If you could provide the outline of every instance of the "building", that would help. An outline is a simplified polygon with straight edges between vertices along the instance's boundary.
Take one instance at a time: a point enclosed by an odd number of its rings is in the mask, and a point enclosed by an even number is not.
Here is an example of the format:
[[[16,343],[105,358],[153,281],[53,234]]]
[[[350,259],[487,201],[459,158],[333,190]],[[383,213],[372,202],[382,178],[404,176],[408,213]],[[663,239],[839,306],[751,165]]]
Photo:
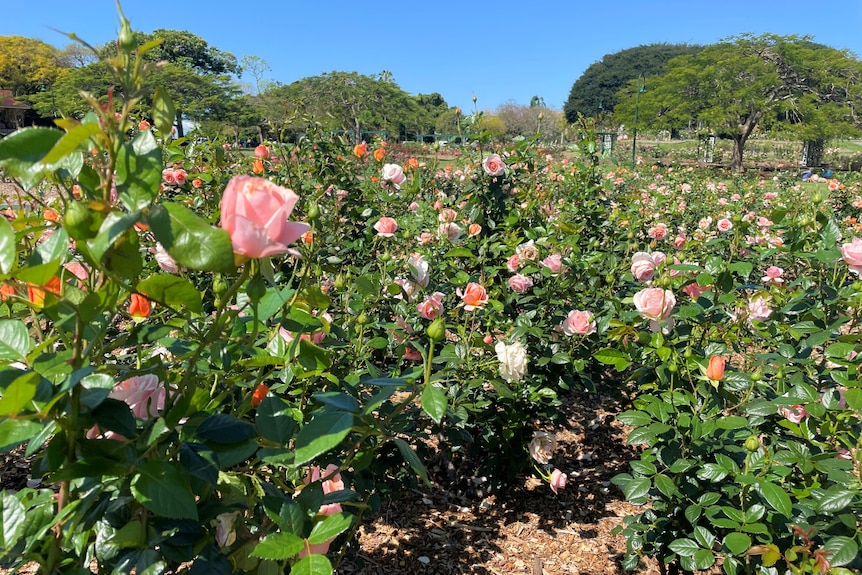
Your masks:
[[[0,137],[3,137],[24,126],[25,114],[31,109],[28,104],[17,101],[13,96],[11,90],[0,90]]]

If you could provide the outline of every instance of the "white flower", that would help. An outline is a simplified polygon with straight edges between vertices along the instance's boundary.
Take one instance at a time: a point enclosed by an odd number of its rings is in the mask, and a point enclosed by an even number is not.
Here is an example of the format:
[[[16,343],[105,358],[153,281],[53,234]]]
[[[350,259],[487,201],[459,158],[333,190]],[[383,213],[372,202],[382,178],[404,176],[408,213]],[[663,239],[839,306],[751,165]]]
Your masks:
[[[549,462],[557,448],[557,443],[556,438],[552,435],[542,431],[535,431],[528,448],[531,456],[534,460],[540,464],[544,465]]]
[[[500,370],[502,378],[510,383],[521,381],[526,372],[527,364],[527,356],[525,347],[518,341],[508,345],[501,341],[498,341],[495,348],[500,364]]]
[[[424,260],[423,256],[420,254],[414,254],[408,259],[407,263],[411,273],[413,281],[424,288],[428,286],[430,279],[428,262]]]

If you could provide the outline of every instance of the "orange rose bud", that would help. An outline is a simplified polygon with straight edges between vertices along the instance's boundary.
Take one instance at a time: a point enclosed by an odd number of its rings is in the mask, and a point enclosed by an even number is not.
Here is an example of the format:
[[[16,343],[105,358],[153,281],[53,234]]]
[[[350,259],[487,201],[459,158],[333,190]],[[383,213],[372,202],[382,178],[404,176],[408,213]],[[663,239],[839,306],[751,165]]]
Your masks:
[[[406,163],[409,168],[414,168],[412,169],[418,168],[418,160],[412,157],[408,159]]]
[[[719,381],[723,379],[725,370],[725,359],[721,356],[712,355],[709,359],[706,375],[710,380]]]
[[[384,160],[385,155],[385,151],[383,148],[379,148],[374,151],[373,156],[375,160],[379,162]]]
[[[363,158],[367,153],[367,143],[363,142],[353,147],[353,154],[358,158]]]
[[[255,147],[254,153],[255,157],[260,158],[268,158],[270,154],[269,148],[265,145],[261,144]]]
[[[269,392],[269,387],[262,383],[257,386],[252,396],[251,403],[253,407],[257,408]]]
[[[258,159],[256,159],[253,164],[253,172],[256,174],[262,174],[264,171],[264,166],[262,160]]]
[[[142,132],[149,130],[151,126],[149,122],[146,120],[141,120],[138,126],[139,130]]]
[[[152,310],[151,302],[144,296],[140,294],[134,293],[131,296],[129,307],[129,314],[134,318],[144,318],[149,316]]]
[[[54,210],[49,208],[44,211],[44,219],[53,222],[59,222],[61,218],[59,214]]]

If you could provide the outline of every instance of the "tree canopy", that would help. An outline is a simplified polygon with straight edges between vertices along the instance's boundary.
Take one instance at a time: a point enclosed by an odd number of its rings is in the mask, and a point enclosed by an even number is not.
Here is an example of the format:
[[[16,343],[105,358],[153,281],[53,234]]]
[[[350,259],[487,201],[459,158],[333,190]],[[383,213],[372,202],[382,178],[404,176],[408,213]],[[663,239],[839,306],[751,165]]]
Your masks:
[[[55,81],[61,71],[56,48],[39,40],[18,36],[0,36],[0,89],[11,90],[13,96],[23,96],[37,93],[45,89]]]
[[[745,144],[757,126],[783,122],[803,137],[819,139],[852,131],[856,120],[855,111],[860,103],[860,62],[848,52],[812,43],[808,37],[767,35],[744,35],[713,44],[696,53],[678,57],[668,62],[665,75],[646,78],[647,90],[638,96],[633,82],[619,93],[618,115],[629,115],[637,101],[641,120],[655,127],[671,128],[695,122],[734,140],[733,168],[741,168]]]
[[[631,79],[636,78],[641,74],[645,76],[655,76],[661,74],[666,63],[676,56],[698,53],[703,48],[697,45],[660,43],[640,46],[605,55],[602,60],[589,66],[573,85],[563,110],[569,123],[574,123],[580,114],[587,116],[595,116],[600,108],[606,112],[613,112],[617,102],[617,94]]]

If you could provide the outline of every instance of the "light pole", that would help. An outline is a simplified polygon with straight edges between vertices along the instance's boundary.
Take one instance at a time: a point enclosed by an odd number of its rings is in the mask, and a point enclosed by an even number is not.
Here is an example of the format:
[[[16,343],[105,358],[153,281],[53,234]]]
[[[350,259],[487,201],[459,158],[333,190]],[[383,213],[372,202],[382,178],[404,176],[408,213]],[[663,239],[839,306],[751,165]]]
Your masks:
[[[632,169],[634,169],[636,164],[636,146],[637,138],[638,116],[639,95],[645,91],[645,80],[644,75],[642,72],[638,78],[638,86],[636,94],[636,100],[634,121],[633,134],[632,159]]]

